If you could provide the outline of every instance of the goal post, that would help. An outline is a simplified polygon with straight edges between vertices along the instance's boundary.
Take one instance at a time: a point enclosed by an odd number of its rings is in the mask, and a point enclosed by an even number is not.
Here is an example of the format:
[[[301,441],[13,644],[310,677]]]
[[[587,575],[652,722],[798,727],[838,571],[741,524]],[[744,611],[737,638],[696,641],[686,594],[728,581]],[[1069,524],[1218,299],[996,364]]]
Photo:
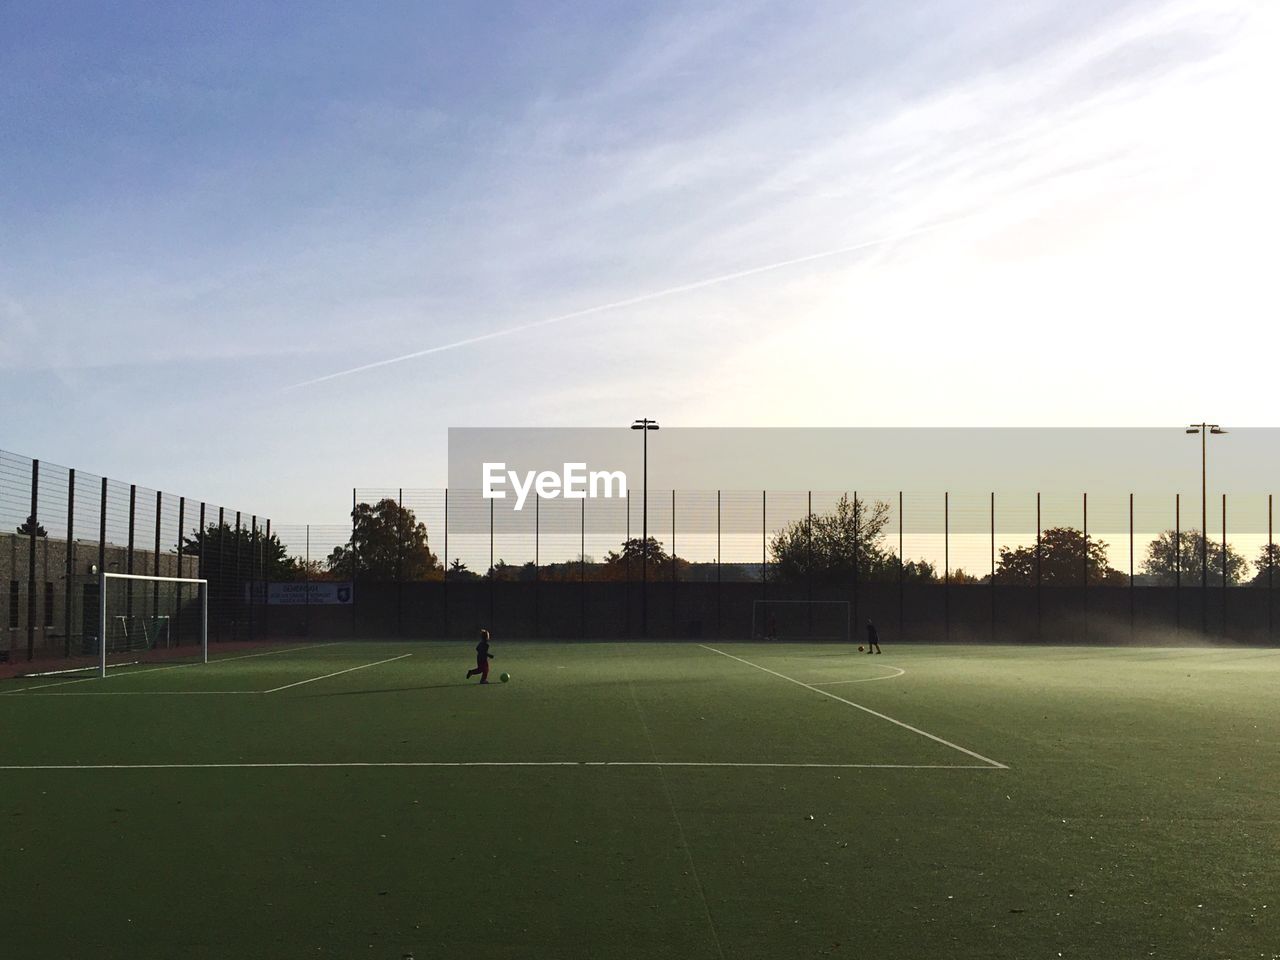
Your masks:
[[[202,579],[115,573],[102,571],[99,578],[97,622],[98,672],[104,678],[109,667],[153,659],[181,659],[185,654],[204,663],[208,662],[208,580]]]
[[[757,599],[753,601],[752,624],[752,638],[767,640],[815,640],[848,642],[851,638],[851,605],[849,601],[827,600],[765,600]]]

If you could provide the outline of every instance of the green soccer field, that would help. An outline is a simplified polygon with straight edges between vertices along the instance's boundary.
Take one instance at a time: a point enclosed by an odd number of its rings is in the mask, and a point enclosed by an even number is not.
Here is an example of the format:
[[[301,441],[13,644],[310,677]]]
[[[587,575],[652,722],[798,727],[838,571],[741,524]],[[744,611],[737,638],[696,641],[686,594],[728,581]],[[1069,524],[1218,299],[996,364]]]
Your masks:
[[[672,958],[902,957],[1269,958],[1280,954],[1280,652],[1260,649],[1154,648],[896,647],[870,658],[847,647],[747,644],[497,644],[491,685],[463,681],[473,656],[470,644],[349,643],[234,655],[205,665],[118,672],[106,679],[31,678],[0,683],[0,940],[5,957],[73,957]]]

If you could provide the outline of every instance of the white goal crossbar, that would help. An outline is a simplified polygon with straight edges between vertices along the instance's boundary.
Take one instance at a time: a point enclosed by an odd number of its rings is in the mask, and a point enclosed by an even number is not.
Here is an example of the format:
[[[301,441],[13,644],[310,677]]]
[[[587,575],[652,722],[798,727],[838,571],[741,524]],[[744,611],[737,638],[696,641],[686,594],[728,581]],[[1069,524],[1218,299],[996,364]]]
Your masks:
[[[174,584],[194,587],[196,596],[192,598],[198,600],[200,607],[199,625],[201,662],[208,663],[208,581],[203,579],[115,573],[103,571],[100,575],[99,586],[98,636],[99,650],[99,675],[106,677],[109,645],[108,583],[115,580],[157,584]],[[142,624],[143,638],[149,647],[158,638],[160,627],[164,628],[167,646],[170,616],[156,613],[151,619],[155,621],[150,631],[145,618]],[[128,640],[128,621],[133,618],[128,615],[111,614],[123,623],[124,637]]]
[[[851,640],[851,605],[849,601],[835,600],[770,600],[754,599],[752,614],[752,639],[774,639]]]

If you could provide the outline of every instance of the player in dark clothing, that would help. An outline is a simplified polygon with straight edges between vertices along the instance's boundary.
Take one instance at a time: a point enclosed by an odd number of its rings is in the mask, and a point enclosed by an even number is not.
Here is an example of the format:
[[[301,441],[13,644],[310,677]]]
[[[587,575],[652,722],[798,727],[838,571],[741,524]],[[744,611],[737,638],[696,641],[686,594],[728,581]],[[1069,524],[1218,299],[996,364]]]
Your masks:
[[[881,654],[878,638],[878,632],[872,621],[868,618],[866,626],[867,634],[867,654]]]
[[[488,630],[482,629],[480,633],[480,640],[476,647],[477,665],[474,669],[469,670],[466,675],[467,679],[478,674],[481,678],[480,683],[488,684],[489,661],[495,657],[489,652],[489,642],[490,636]]]

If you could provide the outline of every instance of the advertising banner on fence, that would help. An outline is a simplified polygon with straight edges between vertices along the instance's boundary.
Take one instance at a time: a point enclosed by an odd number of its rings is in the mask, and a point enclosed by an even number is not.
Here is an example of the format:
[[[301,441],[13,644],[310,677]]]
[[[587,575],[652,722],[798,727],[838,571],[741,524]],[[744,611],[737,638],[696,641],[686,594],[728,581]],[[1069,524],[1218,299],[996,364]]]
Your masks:
[[[352,582],[285,582],[267,584],[267,592],[266,601],[268,605],[294,606],[311,605],[348,605],[352,603],[354,594]],[[262,583],[253,583],[252,589],[255,602],[262,603]]]

